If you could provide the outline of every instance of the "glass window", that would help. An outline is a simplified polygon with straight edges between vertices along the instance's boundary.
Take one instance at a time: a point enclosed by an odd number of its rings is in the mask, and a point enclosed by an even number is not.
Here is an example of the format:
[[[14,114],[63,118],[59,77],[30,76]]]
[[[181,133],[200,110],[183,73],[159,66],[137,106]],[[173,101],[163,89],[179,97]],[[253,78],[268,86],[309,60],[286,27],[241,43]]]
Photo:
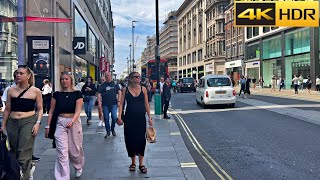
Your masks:
[[[93,33],[91,29],[89,29],[89,33],[88,44],[88,51],[94,56],[96,56],[96,47],[97,47],[96,45],[97,41],[96,37]]]
[[[263,40],[263,44],[262,42],[263,48],[263,59],[268,59],[272,58],[279,57],[282,55],[281,50],[281,38],[282,37],[278,36],[271,39]]]
[[[270,27],[263,27],[263,33],[269,32],[270,31]]]
[[[184,83],[194,83],[194,79],[192,78],[183,78],[182,81]],[[187,70],[191,72],[191,69]]]
[[[207,83],[208,87],[212,87],[227,86],[231,86],[231,82],[230,82],[229,78],[211,78],[207,80]]]
[[[247,33],[246,31],[247,35],[247,39],[253,38],[252,37],[252,27],[247,27]]]
[[[286,34],[285,37],[285,55],[290,55],[308,52],[310,52],[310,29],[308,28],[306,29],[301,30]]]
[[[247,48],[247,55],[246,53],[247,59],[253,59],[260,58],[260,50],[259,43],[255,43],[257,44],[248,45]]]
[[[310,73],[310,54],[308,53],[306,54],[293,56],[287,57],[285,59],[285,80],[285,84],[286,88],[292,88],[292,80],[295,75],[299,76],[302,75],[302,77],[306,78]]]
[[[253,36],[258,36],[259,34],[259,27],[253,27]]]
[[[75,9],[75,36],[78,37],[87,37],[87,25],[83,18],[82,17],[77,9]]]
[[[281,75],[281,60],[279,60],[273,59],[275,60],[271,60],[263,61],[263,72],[264,86],[271,87],[272,82],[271,80],[273,75],[280,79]]]

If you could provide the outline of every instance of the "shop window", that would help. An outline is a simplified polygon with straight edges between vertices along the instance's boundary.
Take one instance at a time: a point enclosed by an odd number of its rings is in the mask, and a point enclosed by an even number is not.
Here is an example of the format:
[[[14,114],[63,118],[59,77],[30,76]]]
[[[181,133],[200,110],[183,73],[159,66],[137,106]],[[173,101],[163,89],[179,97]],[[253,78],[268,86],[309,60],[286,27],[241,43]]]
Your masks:
[[[256,59],[260,58],[260,50],[259,43],[255,43],[257,44],[248,45],[247,48],[246,59]]]
[[[280,36],[278,36],[271,39],[264,40],[262,46],[263,44],[263,59],[269,59],[277,57],[281,57],[282,54],[281,49],[281,40]]]
[[[260,35],[259,34],[259,27],[253,27],[253,37]]]
[[[286,79],[285,80],[285,84],[286,88],[291,88],[292,83],[292,79],[295,75],[299,76],[301,75],[305,80],[307,76],[310,75],[310,54],[308,53],[306,54],[293,56],[287,57],[285,59],[285,74]]]
[[[270,31],[270,27],[263,27],[263,33],[266,33]]]
[[[301,30],[286,34],[285,37],[285,53],[286,55],[290,55],[308,52],[310,52],[310,29],[309,28]]]

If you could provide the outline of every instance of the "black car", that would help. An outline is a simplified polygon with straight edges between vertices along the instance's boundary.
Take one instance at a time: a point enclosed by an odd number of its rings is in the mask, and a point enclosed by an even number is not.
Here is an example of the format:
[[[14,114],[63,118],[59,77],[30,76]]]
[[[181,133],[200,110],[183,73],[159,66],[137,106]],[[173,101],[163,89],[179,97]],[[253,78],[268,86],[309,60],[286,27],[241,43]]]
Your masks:
[[[196,91],[196,87],[194,78],[190,77],[186,77],[179,79],[179,80],[177,84],[177,91],[180,92],[194,92]]]

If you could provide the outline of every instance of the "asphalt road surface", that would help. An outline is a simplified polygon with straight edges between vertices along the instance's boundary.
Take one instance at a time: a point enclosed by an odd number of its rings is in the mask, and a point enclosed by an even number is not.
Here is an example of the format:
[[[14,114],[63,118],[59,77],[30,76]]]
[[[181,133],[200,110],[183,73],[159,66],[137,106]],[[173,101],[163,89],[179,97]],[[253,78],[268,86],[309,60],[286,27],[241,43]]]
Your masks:
[[[269,180],[276,179],[296,179],[300,180],[316,179],[320,179],[320,127],[316,125],[288,116],[269,111],[265,109],[255,108],[244,103],[237,102],[235,108],[226,108],[222,106],[216,106],[205,109],[196,104],[194,93],[179,93],[173,95],[171,101],[172,112],[177,112],[181,118],[175,117],[187,146],[198,166],[206,179],[239,179],[248,180],[265,179]],[[280,98],[257,96],[251,96],[252,99],[284,105],[301,104],[319,104],[306,101],[302,101]],[[193,141],[185,130],[185,126],[182,126],[181,119],[185,123],[194,137]],[[304,110],[320,110],[311,106],[309,107],[300,108]],[[199,153],[199,147],[204,148]]]

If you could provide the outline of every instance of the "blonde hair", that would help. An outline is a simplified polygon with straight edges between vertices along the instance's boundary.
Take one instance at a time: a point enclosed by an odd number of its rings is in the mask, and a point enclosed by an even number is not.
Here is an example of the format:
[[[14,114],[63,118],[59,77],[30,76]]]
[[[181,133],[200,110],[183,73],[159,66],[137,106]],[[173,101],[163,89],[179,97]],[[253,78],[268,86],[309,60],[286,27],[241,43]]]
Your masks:
[[[72,85],[71,89],[75,91],[76,91],[75,84],[74,85],[75,82],[74,77],[71,73],[67,72],[63,72],[65,73],[61,73],[60,80],[59,78],[60,84],[60,89],[62,92],[63,88],[61,81],[61,78],[65,75],[67,75],[71,80],[71,87]]]
[[[28,84],[32,86],[34,86],[35,82],[34,84],[35,80],[34,73],[30,68],[25,65],[23,65],[19,67],[18,65],[18,69],[21,68],[25,69],[29,72],[30,78],[28,80]],[[17,72],[17,71],[18,70],[14,71]]]

